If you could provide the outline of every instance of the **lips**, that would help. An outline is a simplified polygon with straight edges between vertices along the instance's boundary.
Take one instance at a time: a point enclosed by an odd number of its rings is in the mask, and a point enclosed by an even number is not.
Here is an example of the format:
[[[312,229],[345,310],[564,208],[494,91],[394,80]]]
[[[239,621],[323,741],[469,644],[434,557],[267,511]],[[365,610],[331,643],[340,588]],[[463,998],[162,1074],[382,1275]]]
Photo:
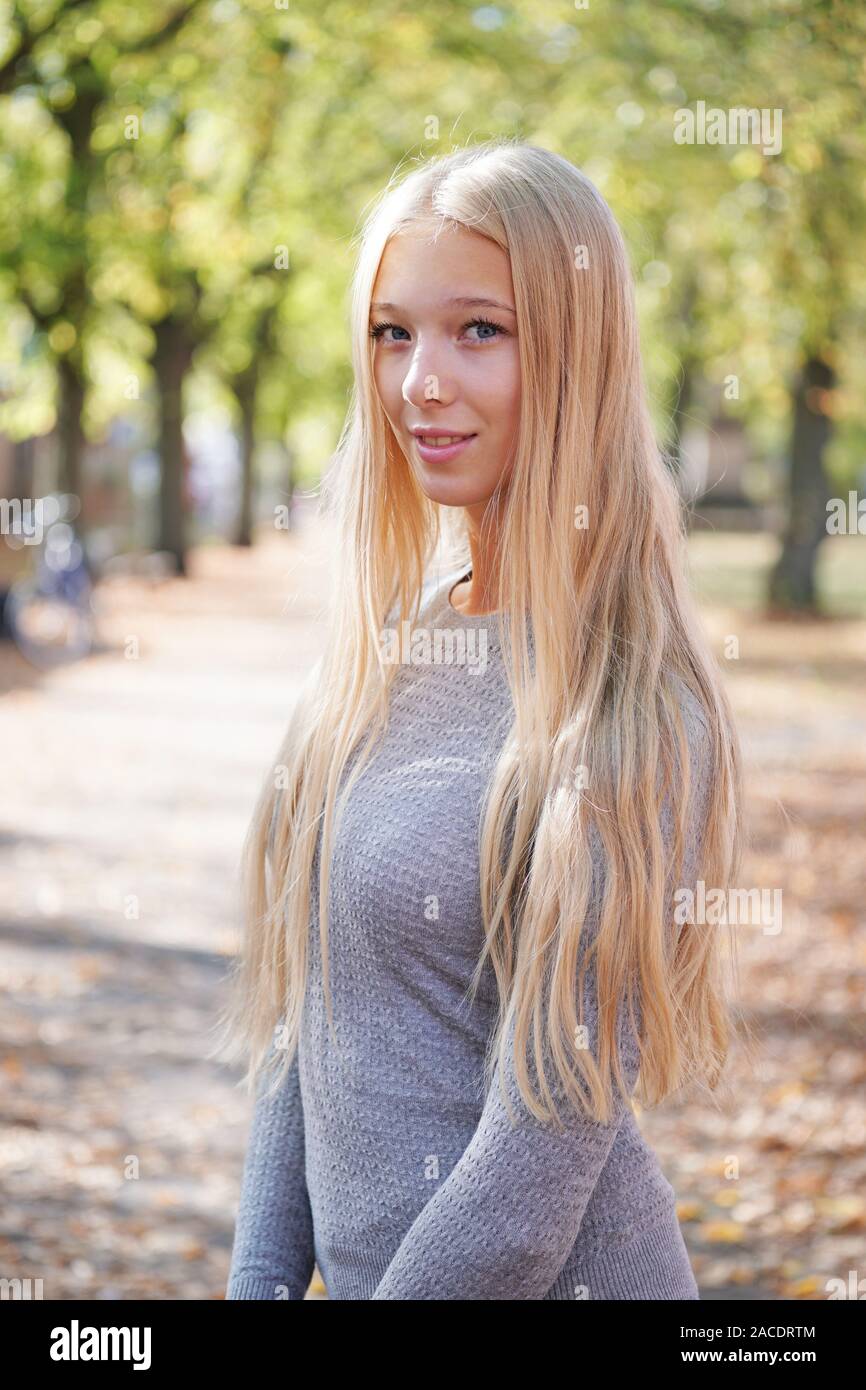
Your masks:
[[[417,452],[426,463],[440,463],[447,462],[465,452],[477,436],[473,434],[458,434],[442,432],[423,432],[413,431]]]
[[[417,426],[412,428],[410,432],[414,437],[421,439],[426,443],[439,444],[456,442],[473,436],[474,432],[462,431],[455,430],[447,426],[440,425],[428,427]]]

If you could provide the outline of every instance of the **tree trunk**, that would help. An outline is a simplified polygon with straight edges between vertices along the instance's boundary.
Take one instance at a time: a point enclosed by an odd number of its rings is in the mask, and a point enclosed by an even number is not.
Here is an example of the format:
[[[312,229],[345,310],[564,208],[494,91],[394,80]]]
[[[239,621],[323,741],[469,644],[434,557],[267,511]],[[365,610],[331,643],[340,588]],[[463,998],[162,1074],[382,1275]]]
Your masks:
[[[36,484],[34,463],[35,457],[34,437],[28,437],[13,444],[12,483],[10,496],[22,500],[26,498],[35,498],[35,488]]]
[[[76,365],[69,357],[64,355],[58,359],[58,420],[57,424],[59,451],[57,484],[60,491],[76,496],[81,505],[79,514],[83,514],[83,503],[81,492],[83,479],[82,464],[85,440],[83,431],[82,418],[85,391],[82,376]]]
[[[826,507],[829,485],[824,466],[825,452],[833,430],[825,393],[831,391],[835,383],[835,372],[828,362],[816,355],[805,362],[794,392],[789,489],[789,512],[780,555],[769,580],[769,600],[774,607],[795,610],[815,610],[817,606],[815,572],[818,549],[826,534]]]
[[[169,317],[155,325],[156,345],[154,360],[159,402],[159,452],[161,467],[158,549],[174,556],[178,574],[186,574],[186,509],[183,434],[183,384],[192,360],[192,345],[184,324],[178,319]]]
[[[296,467],[297,461],[297,454],[293,445],[287,443],[285,447],[286,463],[286,488],[288,500],[288,507],[289,529],[293,530],[293,512],[294,496],[297,485]]]
[[[248,373],[233,381],[233,389],[240,408],[241,418],[241,471],[240,504],[235,539],[235,544],[242,546],[252,546],[254,485],[253,472],[253,458],[255,438],[256,373]]]

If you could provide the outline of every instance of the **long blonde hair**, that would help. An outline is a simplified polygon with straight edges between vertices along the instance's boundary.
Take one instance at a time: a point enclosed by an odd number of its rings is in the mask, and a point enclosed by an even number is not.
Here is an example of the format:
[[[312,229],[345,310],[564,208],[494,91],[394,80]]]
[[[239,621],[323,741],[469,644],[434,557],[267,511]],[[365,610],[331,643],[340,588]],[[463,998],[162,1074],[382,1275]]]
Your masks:
[[[241,877],[248,921],[227,1014],[225,1056],[248,1055],[247,1085],[264,1069],[277,1025],[283,1032],[275,1089],[295,1056],[306,984],[311,880],[317,858],[324,997],[332,1031],[327,920],[330,850],[338,814],[387,725],[389,688],[398,667],[383,661],[378,637],[389,614],[416,621],[425,578],[437,557],[467,558],[466,532],[423,493],[392,432],[375,390],[368,325],[372,290],[386,241],[415,221],[460,225],[489,238],[509,254],[518,323],[522,392],[520,427],[506,490],[495,497],[501,608],[500,637],[515,717],[485,796],[478,853],[486,943],[471,985],[476,990],[488,955],[498,982],[500,1014],[486,1059],[488,1081],[513,1021],[515,1067],[521,1095],[537,1118],[559,1120],[543,1066],[550,1053],[564,1093],[601,1123],[610,1118],[611,1076],[623,1087],[617,1040],[619,1000],[643,1011],[638,1100],[651,1105],[690,1080],[716,1087],[730,1044],[730,1021],[721,982],[719,926],[689,926],[671,946],[672,887],[679,882],[689,830],[691,756],[682,718],[683,690],[697,705],[705,730],[709,800],[692,877],[725,890],[738,870],[740,755],[730,708],[685,580],[685,528],[677,489],[656,444],[645,400],[631,272],[619,228],[596,187],[562,156],[504,138],[438,157],[391,181],[365,220],[352,289],[353,396],[325,489],[339,527],[339,572],[325,652],[296,706],[273,773],[265,781],[244,846]],[[594,952],[598,995],[598,1057],[577,1042],[576,981]],[[662,797],[675,804],[673,854],[662,838]],[[529,1087],[526,1046],[531,1032],[543,1101]],[[592,881],[592,836],[605,852],[604,883]],[[362,753],[337,800],[343,769],[355,749]],[[575,769],[588,769],[586,789]]]

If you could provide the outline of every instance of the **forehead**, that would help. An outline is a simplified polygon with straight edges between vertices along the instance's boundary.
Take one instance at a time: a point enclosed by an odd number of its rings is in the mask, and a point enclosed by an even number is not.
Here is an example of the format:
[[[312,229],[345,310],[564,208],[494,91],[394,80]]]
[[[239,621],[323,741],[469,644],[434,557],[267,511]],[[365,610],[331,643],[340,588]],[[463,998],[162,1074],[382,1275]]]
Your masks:
[[[383,252],[373,290],[372,301],[389,301],[396,304],[441,305],[445,299],[484,296],[513,305],[513,289],[508,253],[490,239],[463,227],[452,225],[435,229],[424,225],[405,228],[390,239]]]

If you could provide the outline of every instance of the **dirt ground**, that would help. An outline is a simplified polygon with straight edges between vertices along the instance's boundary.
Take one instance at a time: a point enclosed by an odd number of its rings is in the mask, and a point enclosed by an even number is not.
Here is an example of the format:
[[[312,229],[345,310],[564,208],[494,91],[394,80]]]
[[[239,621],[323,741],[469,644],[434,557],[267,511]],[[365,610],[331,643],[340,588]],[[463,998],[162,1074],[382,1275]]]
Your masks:
[[[322,609],[333,537],[310,523],[295,538],[273,537],[249,552],[209,545],[194,552],[189,580],[113,579],[98,591],[99,649],[86,660],[48,674],[31,668],[8,642],[0,645],[0,720],[7,773],[0,804],[0,1188],[0,1277],[42,1279],[44,1299],[218,1299],[224,1296],[250,1103],[226,1068],[207,1058],[239,919],[236,876],[241,843],[261,780],[277,749],[295,691],[323,644]],[[754,1038],[751,1055],[739,1039],[717,1095],[688,1094],[639,1117],[680,1200],[679,1214],[703,1298],[826,1299],[828,1279],[866,1278],[866,861],[863,843],[866,800],[866,620],[769,625],[754,613],[726,607],[722,593],[704,606],[716,651],[735,634],[740,656],[723,662],[746,752],[749,849],[741,883],[783,890],[783,930],[738,927],[739,1008]]]

